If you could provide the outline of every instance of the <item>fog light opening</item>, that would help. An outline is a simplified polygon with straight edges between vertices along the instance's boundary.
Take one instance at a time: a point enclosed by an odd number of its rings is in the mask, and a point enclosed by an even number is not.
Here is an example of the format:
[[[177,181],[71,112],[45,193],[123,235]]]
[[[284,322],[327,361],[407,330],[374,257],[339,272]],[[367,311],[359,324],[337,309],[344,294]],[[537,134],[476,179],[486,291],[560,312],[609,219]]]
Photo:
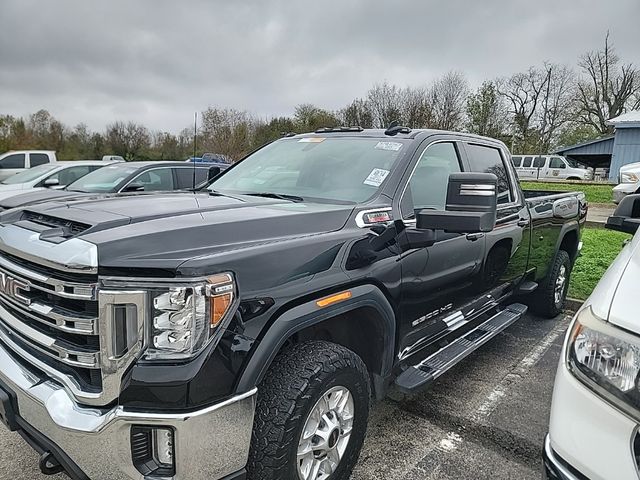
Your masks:
[[[170,427],[133,426],[131,430],[131,450],[133,462],[137,470],[147,478],[160,478],[169,477],[175,475],[176,470],[175,459],[175,439],[174,430]]]

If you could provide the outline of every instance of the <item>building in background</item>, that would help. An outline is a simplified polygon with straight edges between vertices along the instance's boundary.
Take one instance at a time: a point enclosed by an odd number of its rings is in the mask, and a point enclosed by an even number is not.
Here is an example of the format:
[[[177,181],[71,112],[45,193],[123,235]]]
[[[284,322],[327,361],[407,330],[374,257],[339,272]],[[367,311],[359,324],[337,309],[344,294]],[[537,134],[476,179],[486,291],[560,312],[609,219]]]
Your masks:
[[[555,153],[575,160],[596,169],[596,178],[599,169],[608,169],[608,177],[610,181],[617,182],[620,167],[631,163],[640,162],[640,111],[632,111],[609,120],[607,123],[615,127],[614,135],[583,143],[559,149]]]

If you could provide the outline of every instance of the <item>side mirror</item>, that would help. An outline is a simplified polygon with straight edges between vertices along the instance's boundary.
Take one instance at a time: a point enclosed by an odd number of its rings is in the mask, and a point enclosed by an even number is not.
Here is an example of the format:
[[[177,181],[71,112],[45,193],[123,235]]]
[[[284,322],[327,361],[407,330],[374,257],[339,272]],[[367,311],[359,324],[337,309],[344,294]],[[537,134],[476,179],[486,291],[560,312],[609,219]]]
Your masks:
[[[222,169],[218,166],[213,166],[209,168],[208,173],[208,179],[209,181],[212,180],[220,174],[221,170]]]
[[[445,210],[421,210],[416,217],[416,228],[423,230],[443,230],[449,233],[476,233],[492,231],[495,225],[497,213],[497,175],[486,173],[452,173],[449,177]]]
[[[125,187],[122,191],[125,192],[137,192],[144,191],[144,185],[137,183],[131,183]]]
[[[49,178],[45,180],[42,185],[46,188],[50,188],[55,187],[60,185],[60,183],[58,179],[56,178]]]
[[[612,216],[608,217],[605,227],[608,229],[615,230],[631,234],[635,234],[640,225],[640,194],[636,194],[632,195],[629,195],[623,198]]]

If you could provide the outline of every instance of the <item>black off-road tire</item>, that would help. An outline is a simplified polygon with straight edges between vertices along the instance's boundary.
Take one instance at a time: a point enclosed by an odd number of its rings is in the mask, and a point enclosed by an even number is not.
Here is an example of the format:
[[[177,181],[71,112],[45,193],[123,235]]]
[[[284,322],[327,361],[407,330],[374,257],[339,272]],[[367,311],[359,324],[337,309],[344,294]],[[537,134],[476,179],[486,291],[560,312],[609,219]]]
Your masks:
[[[311,410],[322,395],[334,386],[346,387],[352,395],[355,407],[352,433],[346,450],[335,472],[331,475],[330,480],[347,480],[356,463],[365,437],[370,403],[370,384],[367,369],[360,357],[350,350],[336,344],[324,341],[310,341],[287,348],[277,356],[259,387],[251,445],[247,467],[248,480],[298,480],[297,465],[297,449],[302,430]]]
[[[564,306],[569,284],[572,267],[571,259],[568,253],[563,250],[559,250],[546,278],[541,282],[528,303],[534,313],[547,318],[554,318],[562,312]],[[564,266],[565,278],[563,289],[558,302],[556,295],[556,291],[558,279],[561,274]]]

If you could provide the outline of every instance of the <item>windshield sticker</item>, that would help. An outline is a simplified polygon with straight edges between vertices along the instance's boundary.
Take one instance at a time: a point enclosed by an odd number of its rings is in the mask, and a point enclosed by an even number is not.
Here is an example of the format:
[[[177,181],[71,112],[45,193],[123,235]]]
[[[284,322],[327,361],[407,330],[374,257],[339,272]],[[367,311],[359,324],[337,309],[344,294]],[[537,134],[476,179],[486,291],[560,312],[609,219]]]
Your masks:
[[[307,137],[299,140],[298,139],[298,143],[320,143],[324,141],[326,139],[322,137]]]
[[[376,168],[371,171],[371,172],[368,176],[363,183],[367,185],[378,187],[382,184],[385,179],[390,172],[387,170]]]
[[[394,151],[398,151],[402,148],[403,144],[402,143],[394,142],[389,142],[381,141],[381,142],[376,143],[375,148],[381,150]]]

